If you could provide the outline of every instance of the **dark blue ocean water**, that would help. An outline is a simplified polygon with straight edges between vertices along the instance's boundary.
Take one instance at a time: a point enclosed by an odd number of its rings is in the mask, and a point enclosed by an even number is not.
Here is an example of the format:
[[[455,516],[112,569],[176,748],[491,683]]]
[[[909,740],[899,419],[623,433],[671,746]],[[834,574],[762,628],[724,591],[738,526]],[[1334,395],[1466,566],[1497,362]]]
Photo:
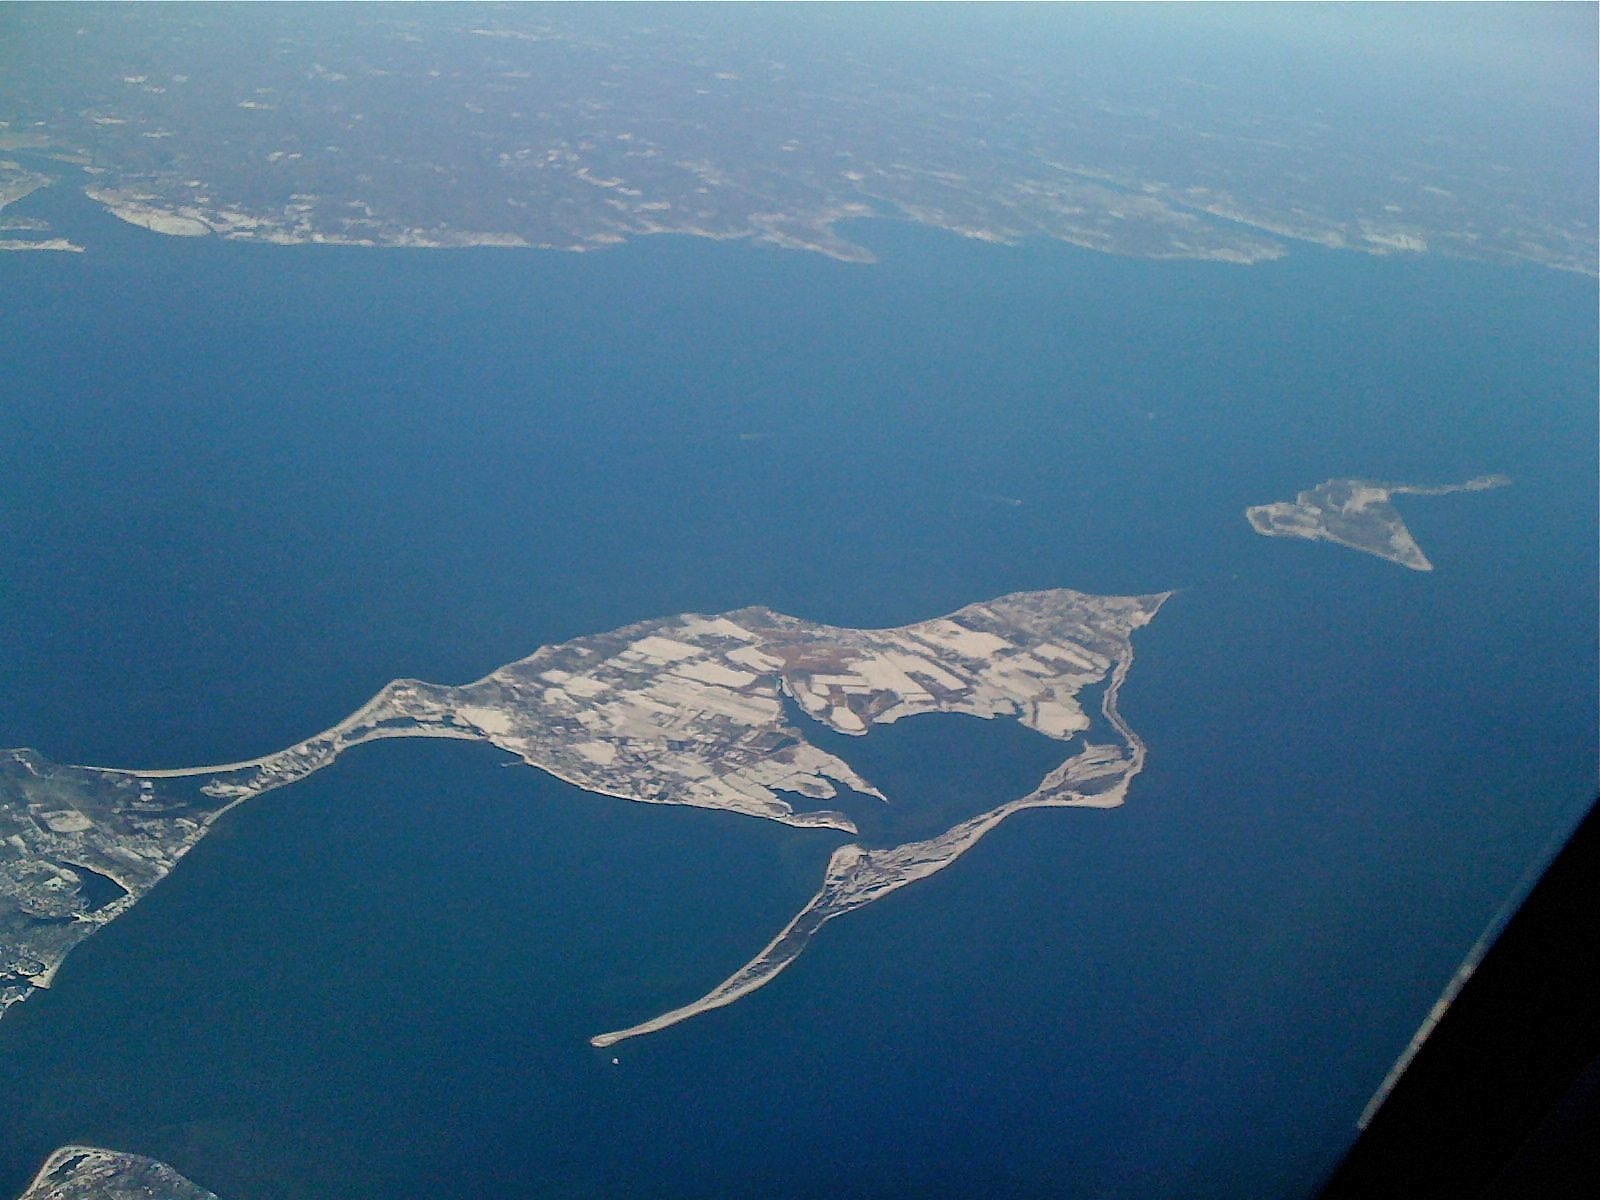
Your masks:
[[[887,223],[855,228],[882,260],[871,268],[736,245],[662,238],[591,256],[253,247],[158,238],[45,194],[92,251],[80,257],[0,256],[1,739],[67,761],[156,766],[227,760],[276,748],[335,721],[393,676],[462,682],[545,643],[660,614],[758,604],[845,625],[897,624],[1021,587],[1180,592],[1138,640],[1122,708],[1151,751],[1124,809],[1020,815],[946,872],[832,924],[779,982],[725,1010],[602,1055],[584,1039],[694,997],[756,951],[813,892],[836,835],[589,797],[475,747],[397,742],[363,748],[320,776],[236,810],[146,901],[77,951],[54,987],[0,1023],[0,1194],[17,1191],[49,1148],[77,1139],[159,1155],[228,1199],[365,1196],[1302,1196],[1333,1163],[1363,1105],[1467,949],[1594,790],[1596,771],[1595,286],[1551,273],[1308,252],[1257,268],[1124,261],[1051,245],[999,248]],[[1400,501],[1436,572],[1424,576],[1345,550],[1255,537],[1241,510],[1340,474],[1439,483],[1494,470],[1516,477],[1504,491]],[[884,767],[937,778],[941,764],[909,725],[871,735]],[[948,771],[998,745],[973,721],[948,735]]]

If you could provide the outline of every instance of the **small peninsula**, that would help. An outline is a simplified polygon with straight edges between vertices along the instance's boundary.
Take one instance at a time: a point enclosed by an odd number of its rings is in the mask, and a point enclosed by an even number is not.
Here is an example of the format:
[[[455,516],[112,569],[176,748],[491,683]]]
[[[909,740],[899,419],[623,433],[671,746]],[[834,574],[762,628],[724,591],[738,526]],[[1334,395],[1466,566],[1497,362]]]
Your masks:
[[[218,1200],[215,1194],[195,1185],[164,1163],[138,1155],[80,1145],[67,1145],[53,1152],[18,1200],[150,1200]]]
[[[1373,482],[1360,479],[1331,479],[1310,490],[1300,492],[1293,502],[1280,502],[1248,507],[1244,514],[1256,532],[1265,536],[1326,541],[1383,558],[1418,571],[1431,571],[1434,567],[1417,543],[1390,499],[1395,495],[1438,495],[1485,490],[1509,485],[1509,477],[1497,474],[1477,477],[1458,484],[1431,486]]]
[[[640,802],[725,810],[805,828],[858,835],[848,815],[825,807],[797,809],[787,796],[825,804],[843,787],[888,804],[892,800],[843,760],[809,742],[785,710],[785,697],[808,717],[841,734],[863,736],[870,726],[935,712],[1009,718],[1064,745],[1065,758],[1023,796],[996,796],[986,810],[931,838],[871,849],[853,840],[834,850],[818,894],[756,957],[699,999],[642,1023],[592,1038],[597,1047],[656,1030],[742,997],[783,971],[825,922],[945,868],[1009,815],[1032,807],[1117,806],[1143,765],[1146,746],[1119,715],[1118,696],[1132,663],[1131,633],[1151,621],[1170,593],[1107,597],[1057,589],[1013,594],[892,630],[817,625],[758,606],[717,615],[683,614],[547,647],[462,687],[397,679],[336,726],[278,752],[246,761],[188,768],[136,770],[54,765],[29,749],[0,752],[0,1012],[49,982],[72,947],[138,902],[232,806],[306,778],[355,745],[387,738],[426,737],[488,742],[585,791]],[[1080,692],[1098,686],[1102,727],[1080,705]]]

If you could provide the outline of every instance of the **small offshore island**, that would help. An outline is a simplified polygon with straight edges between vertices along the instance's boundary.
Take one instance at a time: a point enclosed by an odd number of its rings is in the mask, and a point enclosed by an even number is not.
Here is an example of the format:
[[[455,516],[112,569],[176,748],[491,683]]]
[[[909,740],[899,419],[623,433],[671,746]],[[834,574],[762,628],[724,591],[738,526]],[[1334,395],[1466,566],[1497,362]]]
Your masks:
[[[1509,485],[1510,477],[1496,474],[1477,477],[1458,484],[1434,486],[1380,483],[1359,479],[1331,479],[1313,489],[1300,492],[1294,502],[1279,502],[1246,508],[1245,515],[1256,532],[1268,537],[1289,537],[1326,541],[1383,558],[1417,571],[1433,571],[1433,565],[1421,549],[1390,500],[1394,494],[1438,495],[1485,490]]]
[[[858,834],[849,816],[829,809],[797,809],[784,794],[818,802],[838,797],[837,784],[889,804],[891,800],[846,762],[810,743],[785,712],[784,698],[834,732],[860,736],[873,725],[934,711],[1007,718],[1076,749],[1023,796],[994,798],[994,805],[931,838],[871,849],[853,840],[834,850],[818,893],[758,955],[698,1000],[639,1024],[591,1038],[597,1047],[658,1030],[747,995],[792,963],[823,923],[945,868],[1009,815],[1036,806],[1118,806],[1144,763],[1145,745],[1120,717],[1117,698],[1132,662],[1131,633],[1151,620],[1171,593],[1106,597],[1058,589],[1010,594],[939,618],[883,631],[818,625],[756,606],[716,616],[685,614],[549,646],[463,687],[396,679],[338,725],[279,752],[243,762],[162,771],[55,766],[28,749],[0,753],[0,1013],[50,982],[71,949],[144,896],[228,808],[321,770],[352,746],[385,738],[430,737],[488,742],[586,791],[641,802],[727,810],[800,827]],[[1101,684],[1100,709],[1114,743],[1088,743],[1092,722],[1077,699],[1085,689]]]

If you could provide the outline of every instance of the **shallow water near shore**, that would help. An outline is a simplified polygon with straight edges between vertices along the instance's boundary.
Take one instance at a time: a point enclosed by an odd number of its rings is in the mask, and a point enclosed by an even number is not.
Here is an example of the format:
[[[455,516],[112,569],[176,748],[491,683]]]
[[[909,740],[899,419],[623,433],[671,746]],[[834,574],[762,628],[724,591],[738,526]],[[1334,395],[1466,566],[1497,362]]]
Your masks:
[[[585,1039],[696,997],[757,951],[813,893],[838,834],[588,796],[479,747],[417,742],[366,745],[323,774],[233,811],[153,894],[74,953],[55,984],[0,1022],[0,1194],[15,1194],[51,1148],[76,1139],[159,1156],[227,1200],[364,1195],[1092,1195],[1305,1194],[1333,1163],[1362,1107],[1471,943],[1592,793],[1595,780],[1594,284],[1547,273],[1304,252],[1257,268],[1130,262],[1054,246],[992,247],[882,222],[852,228],[880,257],[875,266],[667,237],[595,255],[278,248],[159,238],[45,192],[87,254],[64,261],[2,255],[0,365],[11,429],[0,445],[0,500],[11,527],[0,575],[0,740],[67,761],[154,767],[234,760],[281,747],[339,719],[394,676],[462,683],[547,643],[666,613],[764,604],[814,621],[888,626],[1024,587],[1177,593],[1135,643],[1121,710],[1150,753],[1121,810],[1024,812],[938,875],[830,924],[777,982],[732,1006],[602,1054]],[[1436,484],[1508,472],[1509,489],[1398,502],[1436,571],[1425,575],[1346,550],[1256,537],[1241,511],[1339,475]],[[955,719],[938,735],[876,730],[858,748],[915,792],[979,762],[997,728]]]

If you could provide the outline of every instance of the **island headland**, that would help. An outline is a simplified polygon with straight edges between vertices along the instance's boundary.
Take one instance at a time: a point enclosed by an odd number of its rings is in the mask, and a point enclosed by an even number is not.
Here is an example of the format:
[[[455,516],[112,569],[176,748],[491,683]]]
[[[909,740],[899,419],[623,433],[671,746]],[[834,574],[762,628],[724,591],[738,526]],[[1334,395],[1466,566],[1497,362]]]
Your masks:
[[[50,1155],[19,1200],[140,1200],[218,1200],[216,1195],[194,1184],[166,1164],[143,1156],[82,1145],[67,1145]]]

